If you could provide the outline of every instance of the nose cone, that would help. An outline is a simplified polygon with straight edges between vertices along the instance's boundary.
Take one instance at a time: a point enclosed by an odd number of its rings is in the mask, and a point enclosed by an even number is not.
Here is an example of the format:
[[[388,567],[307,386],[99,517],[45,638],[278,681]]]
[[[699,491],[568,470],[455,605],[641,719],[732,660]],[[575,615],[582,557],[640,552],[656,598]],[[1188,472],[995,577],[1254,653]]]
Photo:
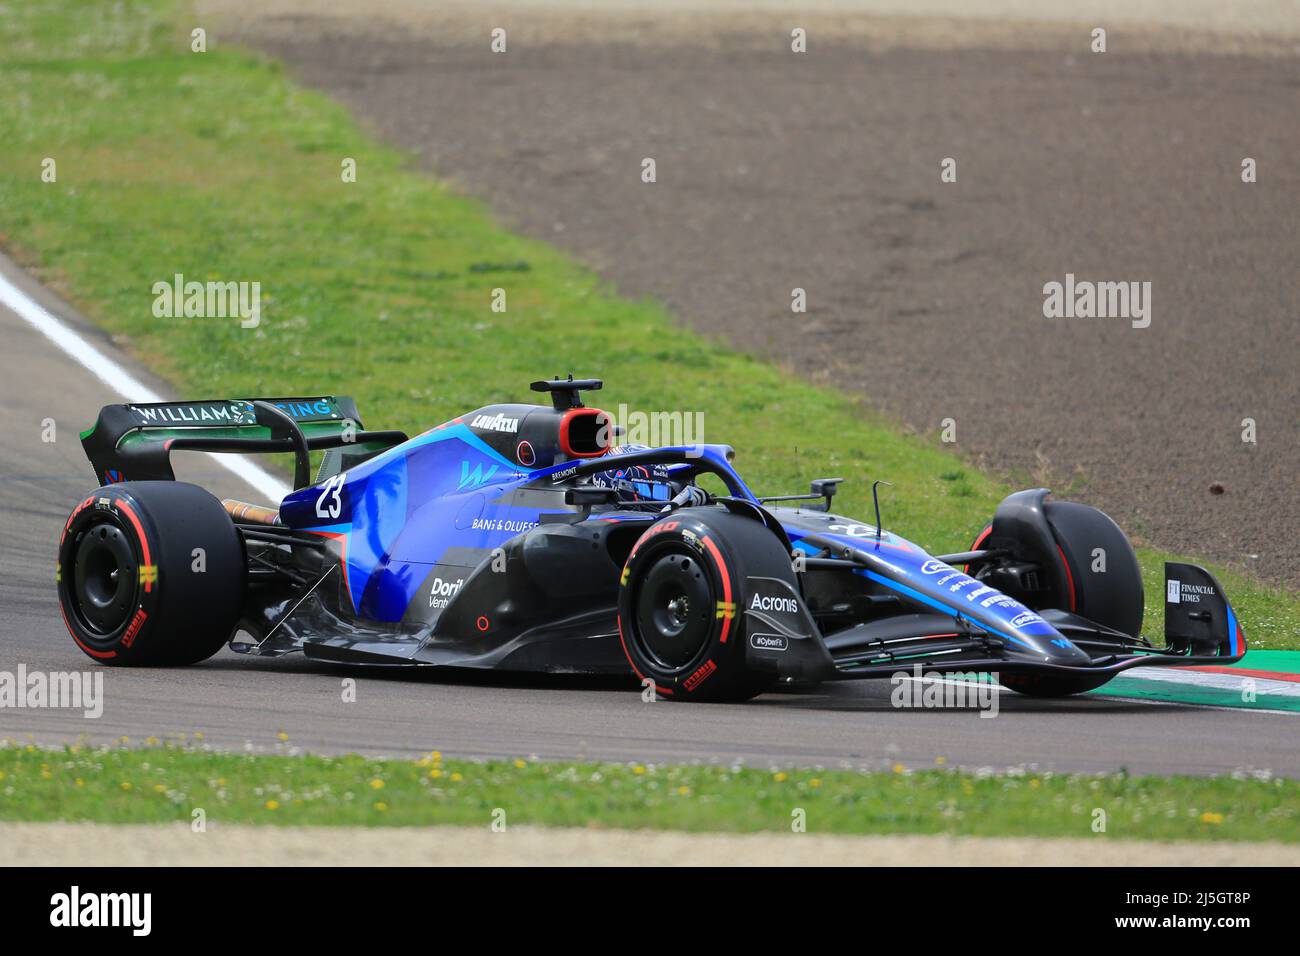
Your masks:
[[[1050,663],[1069,666],[1088,666],[1091,662],[1091,657],[1044,621],[1040,619],[1020,630],[1018,636],[1024,645],[1015,647],[1015,651],[1032,656],[1036,656]]]

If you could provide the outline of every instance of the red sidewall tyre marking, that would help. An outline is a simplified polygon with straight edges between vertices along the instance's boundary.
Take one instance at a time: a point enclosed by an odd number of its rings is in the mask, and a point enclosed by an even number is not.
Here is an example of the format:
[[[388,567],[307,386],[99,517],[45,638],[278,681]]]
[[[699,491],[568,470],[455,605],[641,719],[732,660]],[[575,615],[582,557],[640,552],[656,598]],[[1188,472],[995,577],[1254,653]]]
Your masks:
[[[142,554],[142,566],[148,566],[152,564],[148,541],[140,521],[134,510],[119,498],[113,502],[119,510],[126,514],[136,531],[138,541]],[[147,594],[152,591],[153,581],[145,576],[144,583],[144,589]]]
[[[701,539],[715,563],[722,582],[723,592],[723,600],[728,606],[732,606],[732,592],[729,572],[719,550],[710,537],[704,535]],[[731,619],[734,614],[734,608],[730,615],[724,615],[722,628],[719,640],[721,644],[726,644],[730,627]]]
[[[87,654],[97,659],[101,659],[105,660],[115,658],[117,654],[116,650],[104,651],[97,651],[84,644],[74,631],[69,621],[65,610],[60,600],[60,610],[62,618],[66,628],[76,644]]]
[[[991,533],[992,529],[991,523],[979,534],[971,546],[970,550],[974,551],[979,549],[983,543]],[[962,569],[963,573],[970,574],[970,570],[971,564],[964,564]]]
[[[1074,582],[1067,558],[1061,546],[1058,543],[1057,548],[1066,577],[1069,594],[1069,609],[1073,614],[1077,609],[1076,592]]]

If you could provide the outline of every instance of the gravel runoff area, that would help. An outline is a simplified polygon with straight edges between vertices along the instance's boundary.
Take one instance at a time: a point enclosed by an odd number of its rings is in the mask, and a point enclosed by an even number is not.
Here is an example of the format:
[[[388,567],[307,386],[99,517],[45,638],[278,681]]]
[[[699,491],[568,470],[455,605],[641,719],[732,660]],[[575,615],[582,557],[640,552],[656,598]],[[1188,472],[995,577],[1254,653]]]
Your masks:
[[[730,834],[518,827],[499,833],[486,828],[312,828],[212,825],[206,833],[193,833],[188,825],[117,825],[66,823],[0,823],[5,865],[149,866],[404,865],[492,866],[529,865],[682,865],[708,861],[721,865],[904,866],[908,865],[1179,866],[1294,866],[1300,864],[1300,847],[1279,844],[1126,842],[1098,839],[1049,839],[924,836],[843,837],[812,834]]]
[[[434,173],[483,198],[512,226],[571,250],[630,295],[660,298],[683,323],[847,390],[936,441],[945,418],[955,421],[957,451],[1021,484],[1042,484],[1110,511],[1138,541],[1221,559],[1293,586],[1299,583],[1300,337],[1297,333],[1300,175],[1300,19],[1295,2],[1233,4],[1163,2],[981,5],[981,20],[949,20],[954,3],[847,0],[812,5],[823,12],[780,14],[772,4],[672,3],[651,15],[632,2],[441,4],[433,8],[406,0],[202,0],[199,13],[217,41],[250,44],[286,60],[299,78],[341,100],[377,135],[415,152]],[[1045,318],[1043,285],[1070,275],[1092,282],[1150,282],[1150,327],[1122,318]],[[1107,53],[1090,53],[1090,23],[1109,24]],[[790,24],[807,23],[809,52],[789,52]],[[508,28],[508,52],[490,53],[487,36],[494,25]],[[807,290],[808,313],[791,314],[793,288]],[[644,157],[657,160],[657,183],[641,183]],[[940,182],[940,162],[956,159],[957,182]],[[1241,182],[1242,158],[1255,159],[1258,182]],[[1244,418],[1255,419],[1258,442],[1242,442]],[[926,18],[896,17],[904,5]]]

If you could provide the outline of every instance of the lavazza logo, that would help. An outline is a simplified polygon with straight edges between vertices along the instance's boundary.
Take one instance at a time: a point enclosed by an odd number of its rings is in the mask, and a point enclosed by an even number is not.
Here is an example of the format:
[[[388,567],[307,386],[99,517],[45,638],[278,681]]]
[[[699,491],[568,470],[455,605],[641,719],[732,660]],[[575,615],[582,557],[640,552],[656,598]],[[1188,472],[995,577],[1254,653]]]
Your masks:
[[[57,928],[102,927],[128,927],[136,937],[148,936],[151,931],[152,898],[150,893],[84,893],[74,884],[68,893],[56,893],[51,898],[50,925]]]
[[[471,422],[471,426],[478,429],[505,433],[517,433],[520,419],[507,417],[503,414],[499,413],[494,415],[478,415]]]

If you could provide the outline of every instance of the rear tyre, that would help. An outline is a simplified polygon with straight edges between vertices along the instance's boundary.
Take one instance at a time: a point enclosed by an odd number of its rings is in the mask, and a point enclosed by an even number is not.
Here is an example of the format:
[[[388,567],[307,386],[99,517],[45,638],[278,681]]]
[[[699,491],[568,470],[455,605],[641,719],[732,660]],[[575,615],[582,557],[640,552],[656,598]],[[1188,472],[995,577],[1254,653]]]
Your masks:
[[[744,701],[775,685],[777,675],[756,671],[746,664],[745,603],[747,574],[784,575],[794,581],[789,559],[777,538],[758,521],[715,508],[682,509],[654,523],[633,547],[622,574],[619,604],[620,641],[631,667],[642,680],[652,680],[658,693],[669,700]]]
[[[198,486],[170,481],[143,481],[106,486],[82,501],[69,517],[59,543],[57,569],[59,599],[64,620],[75,642],[88,656],[103,664],[132,666],[187,665],[209,658],[230,638],[239,615],[245,586],[245,558],[241,538],[219,500]]]

